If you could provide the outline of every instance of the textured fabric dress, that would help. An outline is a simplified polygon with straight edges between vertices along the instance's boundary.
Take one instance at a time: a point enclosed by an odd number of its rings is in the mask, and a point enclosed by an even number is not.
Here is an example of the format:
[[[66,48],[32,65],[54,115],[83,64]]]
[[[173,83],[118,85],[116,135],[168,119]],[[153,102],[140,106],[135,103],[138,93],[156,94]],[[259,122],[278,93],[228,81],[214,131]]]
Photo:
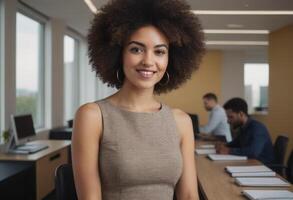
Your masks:
[[[171,109],[164,104],[159,111],[152,113],[145,113],[126,111],[112,104],[106,99],[97,101],[101,109],[103,122],[103,133],[100,145],[99,156],[99,169],[101,180],[102,196],[102,200],[173,200],[175,186],[181,176],[182,170],[182,160],[180,148],[180,140],[173,115]]]

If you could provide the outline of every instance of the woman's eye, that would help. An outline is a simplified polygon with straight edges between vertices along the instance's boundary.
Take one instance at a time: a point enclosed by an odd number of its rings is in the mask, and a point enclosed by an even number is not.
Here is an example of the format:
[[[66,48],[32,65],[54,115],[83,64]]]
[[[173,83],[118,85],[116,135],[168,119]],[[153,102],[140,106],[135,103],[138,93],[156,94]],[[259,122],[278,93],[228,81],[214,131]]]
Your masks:
[[[166,54],[168,52],[165,50],[159,49],[155,51],[155,54],[161,56]]]
[[[131,49],[130,47],[130,52],[137,54],[143,52],[143,49],[136,47],[132,47]]]

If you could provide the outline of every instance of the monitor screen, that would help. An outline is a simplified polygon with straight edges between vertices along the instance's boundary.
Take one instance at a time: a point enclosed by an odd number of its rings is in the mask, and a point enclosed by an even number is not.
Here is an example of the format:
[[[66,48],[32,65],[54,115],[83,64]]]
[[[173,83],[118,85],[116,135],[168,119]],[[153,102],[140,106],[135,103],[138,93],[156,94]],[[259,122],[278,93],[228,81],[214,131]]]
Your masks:
[[[197,114],[189,114],[190,117],[192,121],[193,126],[194,134],[198,134],[200,132],[199,127],[199,118]]]
[[[13,116],[12,114],[11,118],[12,126],[14,134],[16,144],[19,144],[25,142],[31,137],[36,135],[33,122],[32,115],[30,114],[26,114],[28,115],[23,115]]]

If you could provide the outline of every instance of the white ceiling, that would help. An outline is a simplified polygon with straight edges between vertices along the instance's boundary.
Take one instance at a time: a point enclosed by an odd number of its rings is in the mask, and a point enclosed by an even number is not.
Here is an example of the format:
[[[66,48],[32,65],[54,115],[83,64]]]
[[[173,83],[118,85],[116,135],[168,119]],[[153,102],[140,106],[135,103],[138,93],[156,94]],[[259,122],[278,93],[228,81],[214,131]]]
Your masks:
[[[22,0],[23,2],[36,9],[49,17],[62,19],[70,27],[74,29],[83,35],[86,36],[89,25],[93,15],[85,4],[83,0]],[[273,31],[290,24],[293,24],[293,15],[198,15],[201,21],[204,29],[232,29],[227,27],[228,24],[233,24],[242,25],[242,28],[233,28],[236,29],[261,30],[266,30]],[[190,4],[193,10],[262,10],[287,11],[293,11],[293,0],[187,0]],[[211,41],[268,41],[268,34],[206,34],[206,40]],[[266,46],[242,45],[208,45],[208,48],[215,49],[255,49],[259,50],[268,48]],[[108,1],[106,0],[92,0],[98,9],[102,5]]]

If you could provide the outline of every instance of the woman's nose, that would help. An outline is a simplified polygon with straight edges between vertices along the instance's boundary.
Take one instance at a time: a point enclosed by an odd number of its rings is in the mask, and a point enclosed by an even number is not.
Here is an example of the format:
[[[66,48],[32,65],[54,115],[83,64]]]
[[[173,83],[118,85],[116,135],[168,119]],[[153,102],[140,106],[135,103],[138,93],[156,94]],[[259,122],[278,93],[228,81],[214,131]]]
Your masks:
[[[152,53],[148,52],[146,52],[144,56],[142,61],[142,65],[146,66],[147,67],[153,66],[154,64],[154,59]]]

